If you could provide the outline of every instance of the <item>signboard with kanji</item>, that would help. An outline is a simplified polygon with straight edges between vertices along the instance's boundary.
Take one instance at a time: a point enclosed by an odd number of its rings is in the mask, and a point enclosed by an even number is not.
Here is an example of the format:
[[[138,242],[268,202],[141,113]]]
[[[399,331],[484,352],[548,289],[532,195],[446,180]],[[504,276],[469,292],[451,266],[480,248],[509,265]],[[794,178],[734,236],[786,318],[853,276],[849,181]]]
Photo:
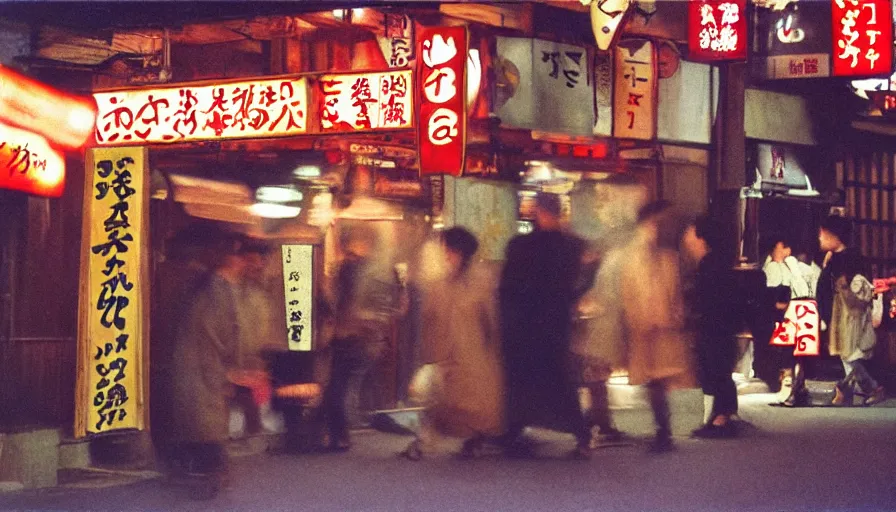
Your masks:
[[[613,135],[618,138],[649,140],[655,139],[657,127],[657,64],[655,44],[648,40],[639,39],[637,40],[624,40],[617,45],[615,58],[614,103],[613,113],[614,117]]]
[[[313,259],[314,247],[310,245],[282,245],[282,252],[286,315],[287,338],[289,349],[296,351],[310,351],[312,347],[313,319]]]
[[[397,13],[384,13],[382,35],[377,36],[378,43],[390,68],[404,68],[409,66],[414,58],[414,22],[408,15]]]
[[[582,136],[592,135],[595,124],[594,104],[595,100],[594,88],[599,77],[595,76],[592,59],[587,48],[583,47],[539,39],[498,37],[496,46],[498,58],[499,88],[495,111],[503,126],[536,130],[543,132]],[[605,87],[602,94],[609,95],[613,74],[606,67],[602,70],[609,74],[609,82],[601,82]],[[584,104],[593,108],[583,108]]]
[[[690,0],[688,20],[688,55],[690,60],[699,61],[745,60],[747,55],[748,37],[745,0]]]
[[[62,195],[65,183],[65,163],[63,155],[53,148],[47,140],[38,134],[0,124],[0,188],[20,191],[46,197],[58,197]]]
[[[794,346],[794,356],[817,356],[820,352],[820,343],[819,330],[820,322],[817,301],[809,299],[802,300],[791,300],[786,311],[784,321],[776,323],[776,327],[769,344],[775,346]]]
[[[467,31],[464,26],[451,27],[431,27],[420,30],[417,53],[419,74],[418,86],[420,103],[419,142],[419,166],[421,175],[434,174],[445,174],[458,176],[463,172],[466,134],[466,112],[465,103],[466,93]]]
[[[757,19],[756,32],[759,36],[757,42],[757,52],[750,57],[757,62],[756,70],[764,73],[766,79],[788,79],[830,77],[831,37],[830,21],[831,17],[831,4],[827,2],[805,2],[788,6],[783,10],[774,10],[766,8],[757,8]]]
[[[324,131],[365,131],[381,129],[403,129],[413,127],[414,121],[412,70],[376,73],[325,75],[320,77],[321,101],[321,126]]]
[[[255,80],[205,85],[182,84],[171,87],[94,93],[98,109],[95,134],[98,145],[115,145],[177,142],[239,138],[256,138],[306,133],[308,100],[307,83],[304,77]]]
[[[148,334],[148,245],[146,237],[148,215],[147,151],[145,147],[99,148],[88,151],[83,228],[77,382],[76,435],[97,434],[124,429],[142,429],[145,425],[145,391],[143,365],[148,355],[144,350]]]
[[[833,32],[832,65],[834,76],[869,76],[888,75],[892,72],[893,62],[893,18],[891,0],[832,0],[832,28]]]

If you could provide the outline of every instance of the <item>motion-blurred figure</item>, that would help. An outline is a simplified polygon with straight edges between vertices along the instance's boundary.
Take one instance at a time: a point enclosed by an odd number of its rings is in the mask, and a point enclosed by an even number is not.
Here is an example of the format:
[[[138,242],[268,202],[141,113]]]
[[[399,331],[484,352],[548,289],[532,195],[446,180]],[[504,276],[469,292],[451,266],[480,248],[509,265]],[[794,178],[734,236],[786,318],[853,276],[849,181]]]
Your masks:
[[[628,364],[630,385],[646,385],[656,427],[656,435],[649,449],[653,454],[673,450],[670,409],[666,390],[674,386],[686,386],[690,379],[690,361],[684,334],[684,312],[681,290],[678,248],[683,228],[676,225],[670,204],[664,201],[657,201],[644,206],[639,213],[639,222],[635,237],[627,249],[622,269],[621,296],[628,339]]]
[[[571,347],[571,370],[579,388],[587,391],[587,399],[583,409],[589,429],[598,428],[599,441],[614,443],[623,440],[624,434],[615,428],[611,415],[607,383],[613,371],[624,367],[626,353],[623,318],[623,305],[619,299],[622,290],[621,271],[626,254],[624,249],[613,249],[601,257],[594,284],[577,303]]]
[[[448,271],[445,277],[431,284],[424,292],[422,323],[422,359],[425,365],[432,365],[431,377],[437,382],[429,382],[430,394],[422,399],[426,407],[419,436],[403,454],[409,458],[417,459],[428,450],[436,434],[466,438],[461,455],[468,458],[476,456],[487,437],[495,438],[503,433],[503,398],[504,378],[500,357],[500,331],[493,277],[472,262],[478,246],[475,236],[463,228],[452,228],[441,234]]]
[[[237,235],[224,234],[220,259],[199,285],[182,317],[177,319],[174,334],[170,381],[171,396],[165,397],[172,409],[171,428],[181,468],[188,474],[207,475],[213,483],[211,495],[216,492],[227,461],[224,443],[229,439],[229,400],[232,394],[232,385],[228,379],[228,371],[236,368],[238,351],[246,332],[238,318],[238,299],[247,266],[245,239]]]
[[[345,451],[350,448],[349,429],[349,414],[358,410],[361,390],[365,377],[386,349],[393,318],[404,313],[407,308],[407,290],[395,280],[387,281],[376,273],[374,266],[373,253],[376,242],[376,235],[372,230],[359,226],[346,232],[344,257],[336,276],[336,301],[334,311],[335,333],[330,346],[332,351],[332,362],[329,382],[323,396],[323,407],[329,435],[327,448],[332,451]]]
[[[532,449],[521,438],[525,426],[541,426],[571,433],[577,438],[577,447],[572,456],[578,458],[589,458],[591,433],[580,410],[576,385],[568,366],[574,306],[591,284],[594,272],[589,275],[583,263],[584,241],[564,231],[562,223],[562,205],[557,195],[541,194],[537,199],[535,231],[515,238],[509,243],[499,288],[499,295],[504,363],[507,376],[508,454],[529,455]]]

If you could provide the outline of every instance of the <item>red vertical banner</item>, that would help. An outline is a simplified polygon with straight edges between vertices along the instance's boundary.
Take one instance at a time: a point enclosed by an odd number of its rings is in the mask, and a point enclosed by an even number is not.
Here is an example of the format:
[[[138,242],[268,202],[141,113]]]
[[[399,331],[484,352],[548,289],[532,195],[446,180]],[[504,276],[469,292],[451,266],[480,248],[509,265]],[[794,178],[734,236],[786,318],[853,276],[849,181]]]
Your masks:
[[[891,0],[832,0],[832,58],[833,76],[867,76],[888,75],[892,72],[893,62],[893,17]]]
[[[466,116],[465,99],[468,35],[465,27],[427,27],[419,31],[417,54],[418,71],[417,84],[419,103],[418,142],[420,175],[442,174],[460,176],[463,170],[466,135]]]
[[[688,55],[691,60],[706,61],[745,60],[747,56],[747,46],[749,42],[746,13],[746,0],[690,0],[688,14]]]

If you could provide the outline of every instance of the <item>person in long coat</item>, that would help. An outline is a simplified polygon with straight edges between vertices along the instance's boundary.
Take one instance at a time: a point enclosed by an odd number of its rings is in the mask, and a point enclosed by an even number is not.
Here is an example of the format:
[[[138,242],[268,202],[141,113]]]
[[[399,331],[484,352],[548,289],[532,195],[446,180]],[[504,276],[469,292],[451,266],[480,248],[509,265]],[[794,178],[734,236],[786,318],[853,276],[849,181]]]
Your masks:
[[[245,326],[241,326],[237,312],[237,300],[246,267],[246,260],[241,253],[243,246],[241,237],[225,235],[225,251],[220,263],[208,274],[175,327],[171,362],[170,385],[171,394],[167,398],[171,408],[172,441],[177,445],[189,472],[216,474],[224,470],[226,463],[224,444],[229,440],[229,404],[232,388],[226,372],[234,367],[242,336],[246,335]]]
[[[472,260],[479,246],[475,236],[464,228],[452,228],[442,234],[444,256],[448,263],[448,272],[445,277],[429,285],[424,291],[422,310],[422,362],[435,368],[432,373],[438,381],[431,386],[432,394],[427,398],[420,437],[403,453],[411,459],[416,459],[431,446],[432,440],[436,435],[465,438],[461,456],[472,457],[477,454],[487,438],[496,438],[504,432],[504,377],[501,362],[501,345],[496,298],[495,281],[486,268],[476,265]]]
[[[591,285],[593,272],[589,275],[584,264],[585,242],[563,230],[560,199],[553,194],[541,194],[537,201],[535,231],[513,238],[508,246],[499,287],[499,299],[505,371],[507,376],[508,455],[530,455],[530,448],[521,436],[526,426],[538,426],[571,433],[577,437],[577,447],[573,457],[587,458],[590,454],[591,433],[581,413],[576,385],[568,366],[574,308],[578,300]]]
[[[837,384],[833,405],[852,405],[853,394],[857,391],[864,396],[863,405],[872,405],[885,399],[884,388],[878,384],[868,371],[866,364],[872,357],[876,339],[871,317],[871,307],[873,296],[873,286],[867,277],[870,273],[861,254],[847,245],[851,237],[851,228],[847,219],[833,215],[825,219],[819,230],[820,250],[827,252],[818,286],[819,315],[827,332],[828,348],[831,355],[840,356],[844,369],[844,379]]]
[[[633,385],[646,385],[656,427],[656,436],[650,447],[651,452],[664,452],[672,449],[671,415],[666,391],[673,387],[685,387],[690,384],[691,364],[684,332],[684,314],[677,242],[681,230],[671,227],[671,205],[664,201],[658,201],[644,206],[639,214],[639,222],[634,239],[626,251],[626,258],[622,268],[622,293],[623,315],[628,341],[628,360],[629,382]]]
[[[626,354],[625,327],[623,321],[623,307],[620,297],[622,290],[621,272],[627,253],[623,248],[614,248],[599,257],[599,264],[594,284],[580,299],[576,308],[571,346],[572,370],[580,387],[587,389],[591,404],[586,407],[585,415],[589,428],[598,427],[599,439],[606,442],[619,442],[625,437],[614,425],[610,409],[607,382],[614,371],[625,367]]]

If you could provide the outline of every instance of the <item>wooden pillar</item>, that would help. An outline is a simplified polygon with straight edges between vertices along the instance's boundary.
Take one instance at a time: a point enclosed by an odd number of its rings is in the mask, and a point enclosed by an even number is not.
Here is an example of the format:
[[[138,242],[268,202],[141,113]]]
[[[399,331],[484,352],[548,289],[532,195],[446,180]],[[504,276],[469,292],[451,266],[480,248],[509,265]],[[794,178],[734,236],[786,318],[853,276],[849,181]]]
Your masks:
[[[714,192],[710,210],[712,215],[731,228],[728,232],[732,236],[724,248],[727,257],[734,265],[741,254],[741,244],[748,246],[752,245],[749,240],[744,240],[743,218],[739,190],[747,184],[746,170],[745,109],[745,83],[747,67],[745,63],[720,63],[719,70],[718,109],[714,124],[713,137],[714,158],[711,188]]]
[[[303,42],[300,36],[291,36],[287,37],[276,37],[271,40],[271,74],[288,74],[299,73],[307,70],[307,61],[303,47]]]

